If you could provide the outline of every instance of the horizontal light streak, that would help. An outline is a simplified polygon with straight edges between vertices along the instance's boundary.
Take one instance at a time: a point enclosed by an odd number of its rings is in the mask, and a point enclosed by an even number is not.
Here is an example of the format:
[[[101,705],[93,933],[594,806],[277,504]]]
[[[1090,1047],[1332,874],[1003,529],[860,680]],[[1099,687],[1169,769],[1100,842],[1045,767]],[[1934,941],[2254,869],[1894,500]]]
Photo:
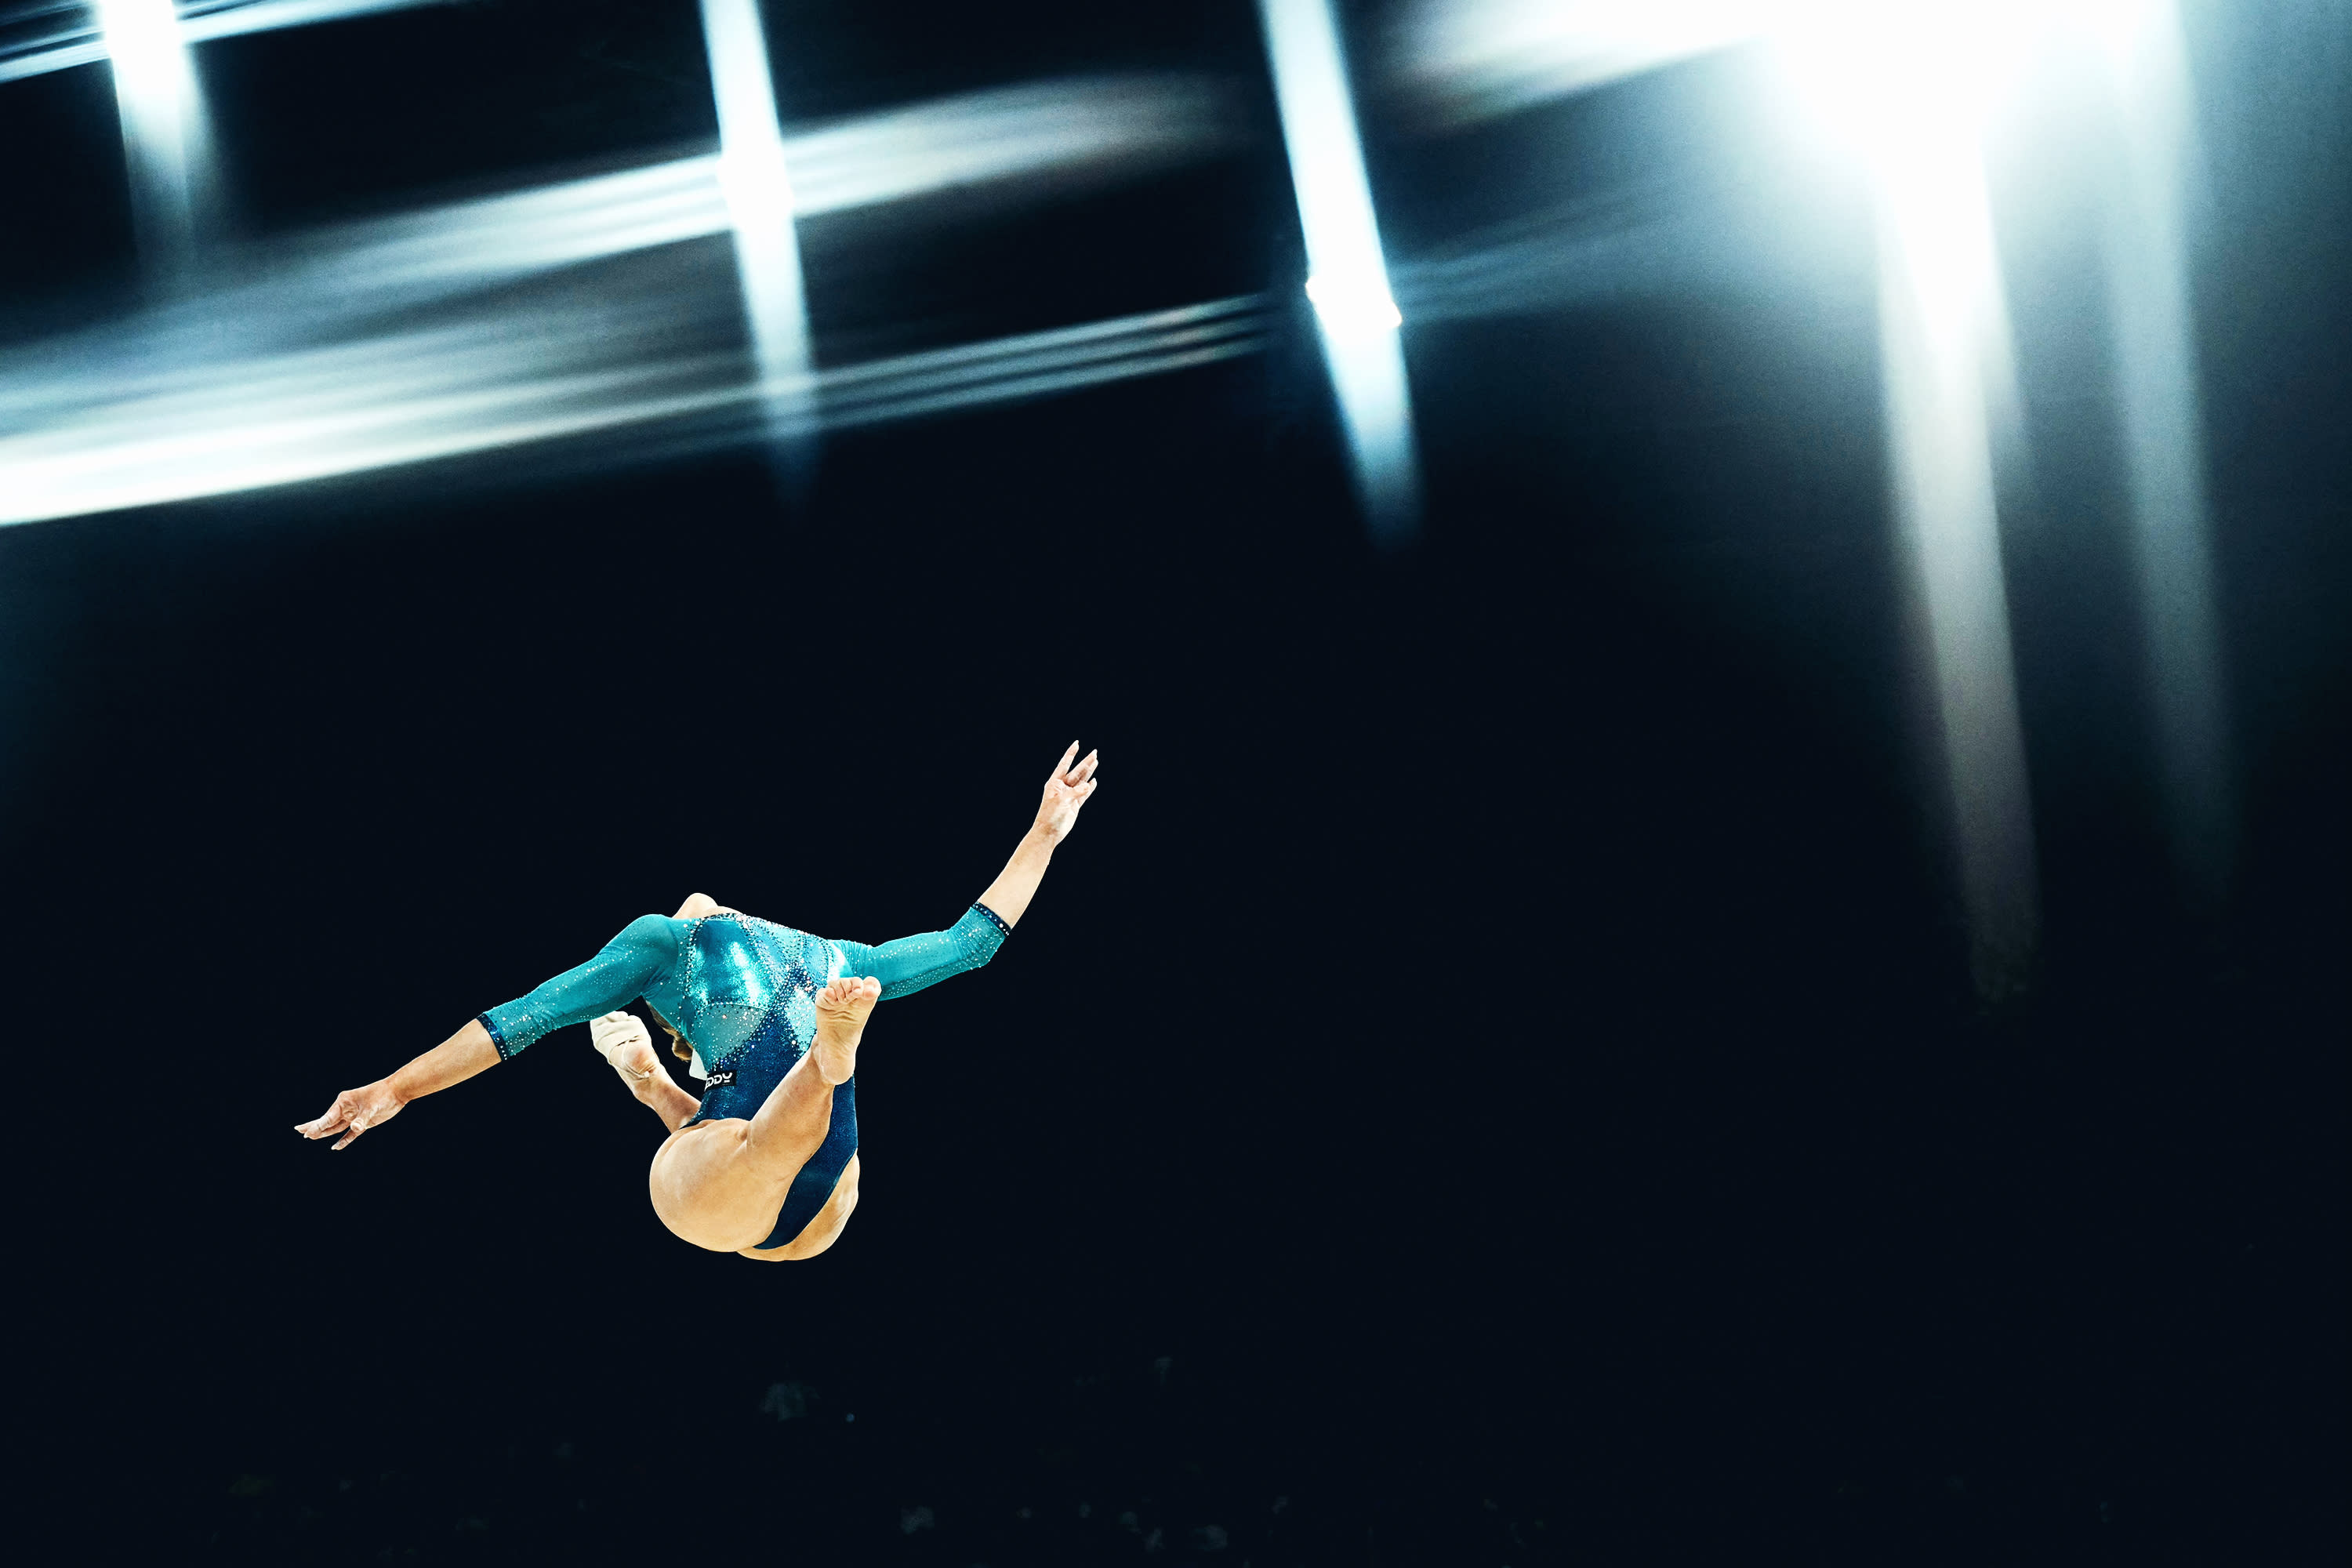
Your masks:
[[[866,425],[1037,396],[1202,364],[1255,352],[1263,331],[1259,300],[1245,297],[823,371],[788,386],[749,374],[741,344],[723,342],[732,292],[719,268],[706,266],[700,286],[685,293],[636,293],[602,302],[572,296],[471,321],[337,345],[193,366],[24,428],[0,437],[0,525],[235,493],[598,434],[599,463],[627,457],[633,434],[650,450],[721,445],[772,434],[764,415],[782,400],[800,411],[807,430]]]
[[[730,216],[715,154],[703,154],[381,218],[326,227],[224,257],[212,273],[239,281],[127,324],[0,349],[0,413],[16,416],[138,385],[150,374],[171,374],[205,355],[345,337],[383,318],[547,273],[729,232]],[[909,203],[938,193],[990,189],[998,211],[1016,199],[1050,194],[1061,179],[1181,160],[1214,151],[1230,134],[1218,84],[1196,77],[1144,75],[1075,79],[957,96],[838,122],[783,139],[799,218]]]
[[[179,6],[180,36],[184,44],[436,5],[455,4],[459,0],[230,0],[226,4]],[[98,26],[81,25],[55,28],[0,54],[0,83],[107,60],[109,49]]]
[[[1390,33],[1388,52],[1392,72],[1444,118],[1467,121],[1495,116],[1749,40],[1789,15],[1811,9],[1801,0],[1417,0]]]
[[[1173,163],[1215,152],[1233,135],[1217,83],[1178,74],[1080,78],[966,94],[858,117],[783,137],[796,217],[807,219],[997,184],[1010,186],[996,200],[1050,194],[1058,180]],[[237,318],[390,309],[570,265],[728,231],[730,221],[717,154],[703,154],[385,217],[331,226],[248,252],[232,270],[253,279],[249,310],[213,313]]]

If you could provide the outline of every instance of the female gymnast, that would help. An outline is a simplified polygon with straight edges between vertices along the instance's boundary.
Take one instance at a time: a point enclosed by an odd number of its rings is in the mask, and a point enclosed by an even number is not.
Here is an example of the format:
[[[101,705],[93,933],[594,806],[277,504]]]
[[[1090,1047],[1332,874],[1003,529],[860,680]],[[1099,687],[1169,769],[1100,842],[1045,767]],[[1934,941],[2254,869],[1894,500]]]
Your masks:
[[[655,1211],[674,1233],[695,1246],[765,1260],[797,1260],[819,1255],[836,1240],[856,1204],[858,1175],[854,1073],[863,1027],[877,1000],[904,995],[987,962],[1026,909],[1056,847],[1097,786],[1097,752],[1078,761],[1074,742],[1047,782],[1035,820],[996,879],[952,928],[872,946],[827,941],[729,910],[697,893],[671,918],[649,914],[631,922],[590,962],[475,1018],[446,1041],[379,1082],[341,1093],[326,1114],[295,1129],[308,1139],[332,1137],[339,1151],[420,1096],[446,1089],[512,1056],[553,1029],[590,1019],[593,1044],[671,1131],[654,1157],[649,1182]],[[699,1102],[663,1071],[642,1024],[620,1008],[642,996],[707,1089]]]

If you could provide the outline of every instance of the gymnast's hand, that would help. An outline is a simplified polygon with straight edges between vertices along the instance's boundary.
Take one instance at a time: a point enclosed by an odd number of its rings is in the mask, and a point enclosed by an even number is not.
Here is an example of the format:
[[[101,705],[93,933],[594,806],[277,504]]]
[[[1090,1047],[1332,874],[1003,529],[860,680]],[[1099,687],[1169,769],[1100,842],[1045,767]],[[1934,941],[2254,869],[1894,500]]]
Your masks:
[[[1033,830],[1050,843],[1057,843],[1068,836],[1085,802],[1096,789],[1097,782],[1093,777],[1098,763],[1098,751],[1091,752],[1073,767],[1079,742],[1073,741],[1044,788],[1044,797]]]
[[[396,1116],[407,1101],[385,1079],[360,1089],[341,1091],[325,1114],[309,1123],[299,1124],[295,1129],[306,1138],[314,1140],[342,1133],[331,1149],[341,1150],[367,1131]]]

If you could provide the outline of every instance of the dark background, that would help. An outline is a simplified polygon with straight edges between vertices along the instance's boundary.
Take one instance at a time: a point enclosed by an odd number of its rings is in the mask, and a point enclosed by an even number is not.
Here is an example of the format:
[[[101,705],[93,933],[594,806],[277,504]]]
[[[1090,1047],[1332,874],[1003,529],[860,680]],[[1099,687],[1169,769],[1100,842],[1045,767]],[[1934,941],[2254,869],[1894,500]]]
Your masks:
[[[814,492],[787,509],[756,453],[568,477],[472,464],[0,531],[0,858],[16,1045],[16,1532],[40,1560],[644,1561],[709,1549],[814,1563],[2334,1562],[2344,1551],[2347,353],[2346,43],[2326,6],[2190,8],[2211,199],[2200,219],[2199,334],[2243,825],[2234,895],[2218,917],[2180,917],[2158,831],[2091,232],[2063,218],[2096,168],[2055,148],[2005,201],[2042,241],[2010,258],[2036,469],[2005,537],[2042,855],[2046,942],[2032,993],[1991,1014],[1974,1003],[1923,799],[1882,475],[1866,214],[1830,198],[1823,274],[1783,298],[1629,303],[1406,331],[1431,494],[1421,543],[1384,556],[1364,540],[1305,321],[1255,359],[1042,403],[827,438]],[[873,940],[946,924],[993,874],[1071,738],[1102,746],[1104,789],[995,963],[879,1016],[860,1074],[866,1177],[858,1219],[821,1261],[777,1268],[694,1252],[660,1227],[641,1184],[658,1131],[571,1031],[335,1155],[289,1126],[690,890],[830,935]],[[819,346],[972,339],[1294,282],[1299,245],[1248,6],[1160,7],[1141,17],[1032,1],[1013,9],[795,5],[778,93],[813,117],[1068,70],[1171,67],[1230,74],[1257,119],[1234,155],[1013,218],[969,211],[891,256],[845,225],[806,235]],[[243,229],[263,235],[712,135],[691,6],[511,1],[238,39],[204,56]],[[1448,141],[1365,116],[1391,226],[1403,236],[1640,180],[1729,204],[1709,167],[1753,167],[1734,68],[1702,61]],[[0,256],[11,332],[116,310],[135,289],[110,88],[94,68],[0,87],[18,225]]]

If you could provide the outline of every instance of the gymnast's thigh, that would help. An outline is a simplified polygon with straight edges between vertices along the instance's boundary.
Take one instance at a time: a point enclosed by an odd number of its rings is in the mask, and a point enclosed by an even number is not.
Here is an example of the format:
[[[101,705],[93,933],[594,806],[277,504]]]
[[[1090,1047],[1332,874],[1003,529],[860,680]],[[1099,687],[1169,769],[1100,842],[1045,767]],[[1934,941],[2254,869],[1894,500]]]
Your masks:
[[[743,1257],[770,1261],[798,1260],[815,1257],[829,1248],[839,1237],[857,1203],[860,1169],[860,1155],[853,1153],[825,1204],[795,1237],[782,1247],[768,1248],[746,1247],[739,1250]]]
[[[696,1123],[673,1132],[656,1153],[649,1173],[649,1189],[656,1213],[675,1234],[693,1245],[715,1251],[737,1251],[767,1238],[799,1167],[780,1172],[754,1158],[748,1145],[749,1121],[730,1117]]]

